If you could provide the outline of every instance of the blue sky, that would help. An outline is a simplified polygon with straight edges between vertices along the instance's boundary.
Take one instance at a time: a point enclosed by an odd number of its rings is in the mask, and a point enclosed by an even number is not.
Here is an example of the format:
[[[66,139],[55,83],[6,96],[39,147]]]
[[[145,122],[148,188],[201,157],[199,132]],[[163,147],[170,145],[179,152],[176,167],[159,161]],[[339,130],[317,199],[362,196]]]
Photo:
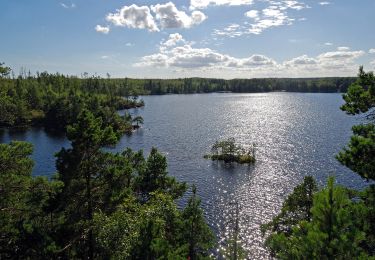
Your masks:
[[[0,60],[13,68],[16,74],[24,67],[32,72],[41,71],[57,72],[80,76],[83,72],[94,73],[104,76],[107,72],[113,77],[163,78],[190,77],[251,78],[256,77],[305,77],[328,76],[355,76],[359,65],[364,65],[365,69],[372,71],[375,67],[375,15],[375,0],[182,0],[169,1],[67,0],[0,0],[0,41]]]

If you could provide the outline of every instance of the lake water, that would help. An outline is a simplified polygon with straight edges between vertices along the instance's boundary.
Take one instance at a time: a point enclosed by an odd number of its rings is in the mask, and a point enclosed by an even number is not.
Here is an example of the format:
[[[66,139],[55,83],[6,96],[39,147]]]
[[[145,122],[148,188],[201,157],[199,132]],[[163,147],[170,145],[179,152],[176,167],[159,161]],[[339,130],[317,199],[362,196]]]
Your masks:
[[[221,242],[228,234],[228,230],[233,227],[234,221],[235,203],[239,203],[240,229],[240,237],[244,248],[248,250],[250,259],[261,259],[269,257],[263,246],[263,239],[259,229],[260,225],[268,221],[278,212],[285,197],[307,175],[313,176],[323,185],[329,175],[335,175],[338,183],[354,188],[363,188],[367,183],[338,163],[334,157],[349,141],[352,125],[360,123],[362,118],[348,116],[338,108],[343,102],[340,94],[265,93],[257,94],[207,94],[151,96],[142,97],[147,105],[143,108],[134,110],[130,113],[142,115],[145,122],[144,126],[130,137],[124,136],[114,151],[120,151],[128,146],[134,149],[144,149],[147,154],[153,145],[168,157],[169,172],[179,180],[196,185],[209,223]],[[5,130],[0,130],[0,142],[8,142],[13,139],[30,141],[36,146],[33,156],[36,162],[33,174],[50,175],[54,172],[54,154],[63,146],[70,146],[64,137],[48,134],[40,128],[21,132]],[[254,166],[236,165],[226,165],[222,163],[212,162],[203,158],[215,141],[234,136],[237,142],[247,146],[255,142],[258,148],[256,154],[257,162]],[[186,203],[184,198],[180,204]]]

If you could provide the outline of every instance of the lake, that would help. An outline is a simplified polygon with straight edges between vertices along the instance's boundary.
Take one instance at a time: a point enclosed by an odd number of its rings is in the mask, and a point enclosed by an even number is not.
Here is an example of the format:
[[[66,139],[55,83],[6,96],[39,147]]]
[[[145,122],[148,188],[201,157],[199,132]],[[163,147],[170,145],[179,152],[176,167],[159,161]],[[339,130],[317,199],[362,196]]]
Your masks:
[[[168,157],[169,172],[179,180],[196,185],[200,196],[207,220],[221,241],[227,236],[234,223],[235,202],[239,204],[240,228],[240,235],[243,247],[247,249],[251,259],[268,258],[267,251],[262,247],[263,239],[259,228],[261,224],[270,220],[280,209],[282,202],[295,186],[301,182],[306,175],[313,175],[320,184],[324,184],[328,176],[335,175],[338,183],[353,188],[364,188],[367,183],[337,162],[335,156],[349,141],[352,125],[359,123],[364,119],[347,115],[338,108],[344,103],[340,94],[265,93],[249,94],[238,94],[225,93],[217,94],[143,96],[146,106],[140,109],[131,110],[132,114],[142,115],[145,122],[144,126],[130,137],[124,136],[113,151],[120,151],[127,147],[135,149],[144,149],[147,155],[153,145]],[[35,147],[33,157],[36,162],[33,174],[50,176],[55,171],[53,154],[69,144],[64,137],[48,134],[42,129],[35,128],[27,131],[0,130],[0,142],[4,143],[14,139],[32,142]],[[204,159],[204,154],[208,153],[213,143],[217,140],[234,136],[236,141],[246,146],[256,143],[258,147],[256,153],[257,162],[253,166],[239,165],[228,165]],[[185,205],[186,197],[178,203]]]

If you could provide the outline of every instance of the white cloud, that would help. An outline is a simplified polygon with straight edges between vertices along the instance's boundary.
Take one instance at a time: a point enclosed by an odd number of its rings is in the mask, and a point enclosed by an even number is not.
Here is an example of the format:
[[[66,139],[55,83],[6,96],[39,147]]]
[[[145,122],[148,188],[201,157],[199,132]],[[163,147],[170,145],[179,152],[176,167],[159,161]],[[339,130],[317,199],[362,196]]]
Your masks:
[[[116,12],[108,14],[106,18],[107,21],[110,22],[116,26],[121,26],[131,28],[146,29],[152,32],[159,31],[159,29],[155,22],[154,17],[151,15],[149,6],[138,6],[133,4],[130,6],[125,6],[120,9],[116,10]]]
[[[326,46],[332,46],[333,44],[334,43],[327,42],[323,44]]]
[[[308,6],[303,3],[296,1],[289,0],[285,0],[281,2],[273,1],[272,1],[275,6],[280,6],[280,9],[283,10],[289,9],[300,10],[307,8],[309,8]]]
[[[67,4],[61,2],[60,4],[63,8],[68,9],[74,8],[77,6],[73,3],[69,4],[71,5]]]
[[[171,34],[166,40],[160,43],[159,52],[142,57],[138,63],[133,65],[137,67],[167,68],[186,73],[192,72],[205,76],[209,76],[209,74],[200,74],[204,71],[209,71],[217,76],[219,71],[221,76],[226,75],[234,75],[243,77],[244,73],[251,73],[252,76],[282,76],[295,77],[324,76],[355,75],[359,65],[354,61],[366,53],[363,51],[353,51],[345,50],[321,53],[315,57],[311,57],[304,55],[287,60],[279,63],[271,58],[261,54],[254,54],[247,57],[236,57],[208,48],[199,48],[193,47],[193,44],[187,41],[179,34]],[[375,65],[375,60],[370,64]]]
[[[374,66],[375,69],[375,60],[374,60],[369,63],[373,66]]]
[[[327,52],[319,55],[318,58],[321,60],[327,60],[325,61],[332,60],[336,60],[334,61],[341,60],[352,60],[360,57],[364,55],[366,53],[363,51],[342,51],[338,50],[338,51],[331,52]]]
[[[110,57],[106,55],[104,55],[100,57],[102,58],[100,59],[109,59]]]
[[[300,1],[284,0],[280,1],[268,0],[263,1],[269,4],[267,7],[261,10],[257,10],[253,9],[246,12],[245,16],[253,20],[250,22],[246,22],[235,30],[228,30],[228,27],[223,29],[215,29],[212,35],[232,37],[240,36],[248,34],[260,34],[265,30],[273,27],[277,27],[285,25],[292,25],[295,20],[302,21],[307,19],[301,17],[297,18],[290,17],[287,10],[292,10],[299,11],[306,8],[310,7]]]
[[[134,44],[129,42],[125,44],[125,46],[130,47],[134,46]]]
[[[323,6],[326,5],[330,5],[331,3],[327,1],[322,1],[324,2],[319,2],[319,4]]]
[[[96,25],[95,29],[96,31],[104,34],[108,34],[110,30],[111,29],[107,26]]]
[[[190,3],[190,9],[202,9],[206,8],[210,5],[214,5],[218,6],[225,5],[234,6],[247,5],[251,5],[253,2],[253,0],[191,0]]]
[[[368,53],[371,54],[375,54],[375,48],[371,48],[373,49],[370,49]]]
[[[191,16],[187,15],[184,11],[179,11],[176,7],[173,2],[169,2],[165,4],[158,4],[154,6],[151,6],[151,9],[155,14],[156,19],[160,22],[160,28],[189,28],[195,25],[202,23],[207,17],[202,12],[198,11],[193,11]]]
[[[279,8],[275,6],[271,6],[262,10],[262,18],[257,20],[256,23],[253,23],[248,31],[249,33],[258,34],[271,27],[276,27],[284,25],[288,25],[292,24],[293,19],[289,18],[286,13],[286,12]]]
[[[307,66],[314,65],[318,64],[318,61],[316,59],[308,57],[307,55],[304,55],[297,57],[283,63],[287,67],[303,66]]]
[[[246,11],[245,16],[251,18],[255,20],[259,20],[259,11],[257,10],[251,10],[247,12]]]
[[[338,47],[337,50],[340,51],[348,51],[351,49],[348,47],[343,47],[345,46],[341,47]]]
[[[276,62],[274,60],[263,55],[255,54],[257,55],[252,55],[252,56],[243,60],[243,65],[248,66],[267,66],[272,65],[270,66],[276,65]]]
[[[106,20],[116,26],[120,26],[139,29],[146,29],[151,32],[156,32],[161,30],[159,29],[178,28],[189,28],[202,22],[207,19],[206,15],[200,11],[193,11],[189,16],[186,12],[178,10],[173,2],[169,2],[165,4],[159,4],[150,7],[146,6],[138,6],[134,4],[130,6],[125,6],[113,13],[109,13],[106,17]]]
[[[185,42],[185,40],[184,40],[182,35],[178,33],[173,33],[175,34],[170,34],[168,40],[165,40],[167,41],[161,43],[162,47],[163,46],[169,47],[174,46],[178,43],[181,42]]]
[[[222,30],[214,30],[213,35],[220,36],[224,36],[231,37],[231,38],[240,36],[244,34],[243,30],[244,28],[238,24],[232,24],[226,27]]]
[[[171,67],[183,69],[212,68],[235,68],[239,69],[260,67],[277,65],[275,61],[263,55],[256,54],[247,58],[239,59],[226,54],[220,53],[209,48],[196,48],[192,47],[192,43],[188,43],[180,34],[171,34],[167,40],[161,43],[160,52],[143,57],[139,63],[135,64],[135,66],[148,67],[146,66],[163,67]]]

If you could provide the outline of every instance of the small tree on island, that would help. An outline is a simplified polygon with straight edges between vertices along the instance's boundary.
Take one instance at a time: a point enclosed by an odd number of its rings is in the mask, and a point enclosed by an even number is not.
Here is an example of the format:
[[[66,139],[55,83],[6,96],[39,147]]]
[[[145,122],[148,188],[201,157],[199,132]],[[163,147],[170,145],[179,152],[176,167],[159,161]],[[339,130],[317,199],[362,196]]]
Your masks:
[[[136,125],[132,127],[138,128],[140,127],[139,125],[144,123],[144,121],[142,117],[141,116],[137,116],[132,119],[132,121],[137,124]]]
[[[229,138],[224,140],[215,142],[211,149],[212,154],[206,155],[205,154],[204,158],[214,160],[221,160],[225,162],[229,162],[246,163],[255,163],[255,150],[257,144],[253,143],[250,149],[246,150],[242,145],[236,144],[235,138]]]

